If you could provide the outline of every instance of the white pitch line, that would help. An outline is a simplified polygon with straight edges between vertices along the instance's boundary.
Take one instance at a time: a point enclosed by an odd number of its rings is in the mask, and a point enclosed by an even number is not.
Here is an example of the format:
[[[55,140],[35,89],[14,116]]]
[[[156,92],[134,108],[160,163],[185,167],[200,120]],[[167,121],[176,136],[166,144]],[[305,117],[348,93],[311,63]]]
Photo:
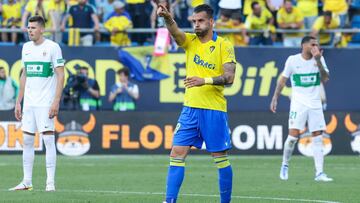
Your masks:
[[[266,200],[287,201],[306,202],[327,203],[341,203],[339,202],[325,200],[321,200],[303,199],[290,198],[272,197],[249,196],[240,196],[234,195],[233,194],[232,199],[251,199]],[[56,192],[66,192],[87,193],[99,193],[120,194],[127,194],[146,195],[165,195],[165,193],[161,192],[147,192],[127,191],[116,191],[96,190],[56,190]],[[184,193],[179,195],[182,196],[203,197],[214,197],[219,198],[219,195],[203,194]]]
[[[148,192],[128,191],[118,191],[98,190],[56,190],[56,192],[60,192],[71,193],[75,192],[76,193],[100,193],[117,194],[122,195],[126,194],[145,195],[165,195],[165,193],[161,192]],[[290,198],[272,197],[249,196],[242,196],[232,195],[232,199],[249,199],[268,200],[285,201],[306,202],[327,203],[340,203],[340,202],[324,200],[303,199]],[[202,197],[214,197],[219,198],[219,195],[204,194],[188,193],[183,193],[185,194],[180,194],[180,196]],[[31,192],[46,192],[44,191],[34,190]],[[0,190],[0,192],[8,192],[8,190]]]

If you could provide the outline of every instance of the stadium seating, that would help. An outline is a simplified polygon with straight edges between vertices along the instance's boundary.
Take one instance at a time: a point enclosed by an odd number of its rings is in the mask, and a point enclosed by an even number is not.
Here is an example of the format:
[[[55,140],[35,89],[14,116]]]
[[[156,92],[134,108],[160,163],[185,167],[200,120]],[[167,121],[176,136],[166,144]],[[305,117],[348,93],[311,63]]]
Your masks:
[[[354,16],[352,21],[351,26],[353,28],[360,28],[360,15],[355,15],[357,16]],[[356,33],[358,34],[354,34],[352,38],[352,43],[360,43],[360,33]]]

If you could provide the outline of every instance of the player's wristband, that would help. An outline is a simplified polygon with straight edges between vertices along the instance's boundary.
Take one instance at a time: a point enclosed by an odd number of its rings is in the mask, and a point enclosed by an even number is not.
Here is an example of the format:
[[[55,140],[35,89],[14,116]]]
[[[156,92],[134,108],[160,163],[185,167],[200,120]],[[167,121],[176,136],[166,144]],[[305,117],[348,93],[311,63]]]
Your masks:
[[[205,84],[213,84],[213,78],[211,77],[206,77],[208,78],[204,78],[205,82]]]

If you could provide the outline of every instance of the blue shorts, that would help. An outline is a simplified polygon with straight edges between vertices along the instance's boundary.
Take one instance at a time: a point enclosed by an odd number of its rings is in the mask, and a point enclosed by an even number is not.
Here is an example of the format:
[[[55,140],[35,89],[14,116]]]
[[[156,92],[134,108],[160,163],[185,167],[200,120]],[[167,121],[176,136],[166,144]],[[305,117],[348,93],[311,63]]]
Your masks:
[[[212,152],[219,152],[231,149],[231,145],[230,132],[227,122],[227,113],[225,112],[215,110],[203,109],[188,107],[184,106],[178,121],[174,134],[173,142],[173,146],[194,146],[198,148],[202,147],[204,141],[206,146],[207,151]]]

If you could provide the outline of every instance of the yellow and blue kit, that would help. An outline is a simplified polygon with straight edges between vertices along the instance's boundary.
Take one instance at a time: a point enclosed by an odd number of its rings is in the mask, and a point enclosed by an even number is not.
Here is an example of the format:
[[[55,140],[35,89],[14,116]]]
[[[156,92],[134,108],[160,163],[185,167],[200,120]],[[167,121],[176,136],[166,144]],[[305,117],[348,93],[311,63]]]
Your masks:
[[[227,122],[227,113],[226,100],[223,93],[224,85],[205,85],[198,87],[186,88],[184,102],[184,106],[178,121],[177,129],[174,135],[173,146],[193,146],[200,148],[204,141],[206,145],[206,149],[210,152],[217,152],[227,150],[231,148],[231,141],[229,133],[229,128]],[[233,45],[228,41],[220,37],[214,32],[212,40],[203,44],[195,34],[186,33],[186,39],[184,43],[180,45],[186,51],[186,77],[191,77],[195,76],[200,78],[215,77],[221,76],[224,72],[223,67],[224,63],[236,63]]]

